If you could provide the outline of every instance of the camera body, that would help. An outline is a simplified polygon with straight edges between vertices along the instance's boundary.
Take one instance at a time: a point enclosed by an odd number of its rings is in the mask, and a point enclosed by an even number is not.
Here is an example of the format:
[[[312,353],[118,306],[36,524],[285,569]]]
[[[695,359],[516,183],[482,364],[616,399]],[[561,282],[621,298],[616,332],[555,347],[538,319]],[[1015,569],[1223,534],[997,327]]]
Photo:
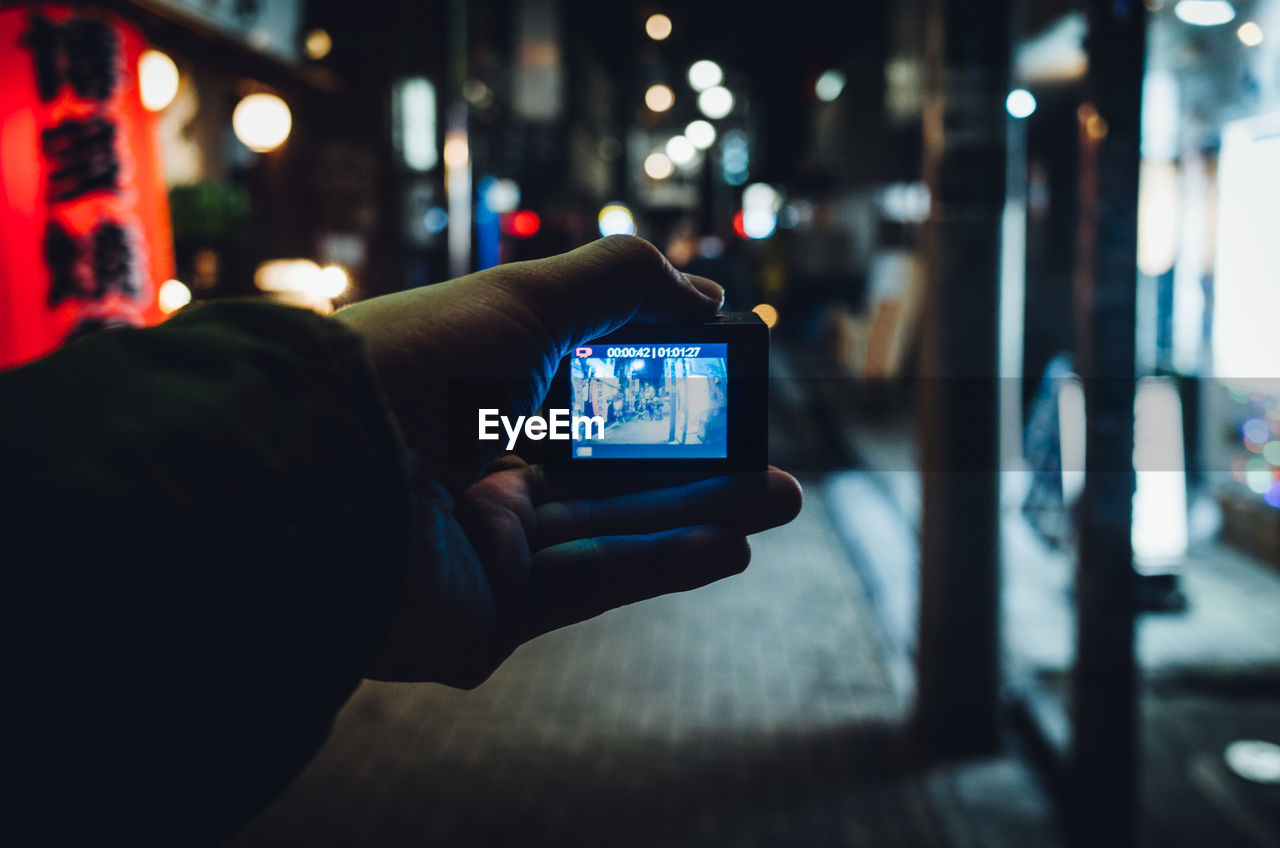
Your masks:
[[[550,410],[568,410],[573,424],[570,439],[547,443],[547,466],[577,470],[681,470],[724,473],[763,469],[767,466],[769,329],[757,315],[749,312],[723,314],[704,322],[629,326],[575,349],[560,365],[546,402]]]

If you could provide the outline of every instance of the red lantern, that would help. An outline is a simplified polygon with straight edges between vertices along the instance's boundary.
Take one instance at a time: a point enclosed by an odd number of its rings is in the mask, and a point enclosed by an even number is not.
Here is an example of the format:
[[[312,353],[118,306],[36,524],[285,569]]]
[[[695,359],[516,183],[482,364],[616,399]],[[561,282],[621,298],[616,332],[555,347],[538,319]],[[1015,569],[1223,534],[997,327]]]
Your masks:
[[[139,30],[105,13],[67,5],[38,4],[0,11],[0,203],[0,368],[43,356],[74,335],[103,326],[154,324],[163,318],[157,302],[159,285],[174,274],[167,198],[153,116],[143,108],[139,93],[138,60],[146,46]]]

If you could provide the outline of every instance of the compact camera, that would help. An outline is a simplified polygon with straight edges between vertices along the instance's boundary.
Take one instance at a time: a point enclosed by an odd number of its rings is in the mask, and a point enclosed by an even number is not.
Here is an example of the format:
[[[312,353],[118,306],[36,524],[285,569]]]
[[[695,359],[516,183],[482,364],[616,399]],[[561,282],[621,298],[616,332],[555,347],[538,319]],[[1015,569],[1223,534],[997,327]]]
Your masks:
[[[705,322],[629,326],[573,350],[560,366],[547,399],[548,410],[567,410],[569,438],[547,442],[547,465],[572,469],[671,469],[716,472],[762,470],[767,464],[769,329],[757,315],[751,312],[723,314]]]

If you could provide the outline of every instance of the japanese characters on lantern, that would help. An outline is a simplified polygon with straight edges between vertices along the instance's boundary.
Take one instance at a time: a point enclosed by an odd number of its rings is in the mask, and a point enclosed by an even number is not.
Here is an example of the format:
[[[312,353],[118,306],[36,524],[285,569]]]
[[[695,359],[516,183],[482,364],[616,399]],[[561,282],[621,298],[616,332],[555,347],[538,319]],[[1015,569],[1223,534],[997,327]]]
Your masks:
[[[136,29],[90,7],[39,4],[0,11],[0,115],[0,186],[5,198],[0,213],[0,368],[42,356],[74,336],[104,327],[155,323],[164,317],[156,302],[160,283],[172,275],[172,251],[165,189],[151,116],[141,105],[137,74],[138,59],[146,45]]]

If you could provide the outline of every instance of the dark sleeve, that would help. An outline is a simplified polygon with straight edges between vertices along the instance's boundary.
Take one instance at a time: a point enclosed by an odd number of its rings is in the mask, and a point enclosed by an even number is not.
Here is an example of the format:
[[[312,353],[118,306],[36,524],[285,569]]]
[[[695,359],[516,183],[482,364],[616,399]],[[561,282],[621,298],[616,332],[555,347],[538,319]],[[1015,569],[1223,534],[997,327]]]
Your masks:
[[[106,331],[0,377],[0,468],[2,497],[11,717],[6,757],[9,822],[33,817],[52,843],[71,835],[123,838],[129,844],[187,845],[221,840],[270,802],[316,751],[380,645],[400,591],[407,552],[411,490],[407,455],[358,337],[331,320],[292,308],[252,302],[229,302],[192,309],[153,329]]]

